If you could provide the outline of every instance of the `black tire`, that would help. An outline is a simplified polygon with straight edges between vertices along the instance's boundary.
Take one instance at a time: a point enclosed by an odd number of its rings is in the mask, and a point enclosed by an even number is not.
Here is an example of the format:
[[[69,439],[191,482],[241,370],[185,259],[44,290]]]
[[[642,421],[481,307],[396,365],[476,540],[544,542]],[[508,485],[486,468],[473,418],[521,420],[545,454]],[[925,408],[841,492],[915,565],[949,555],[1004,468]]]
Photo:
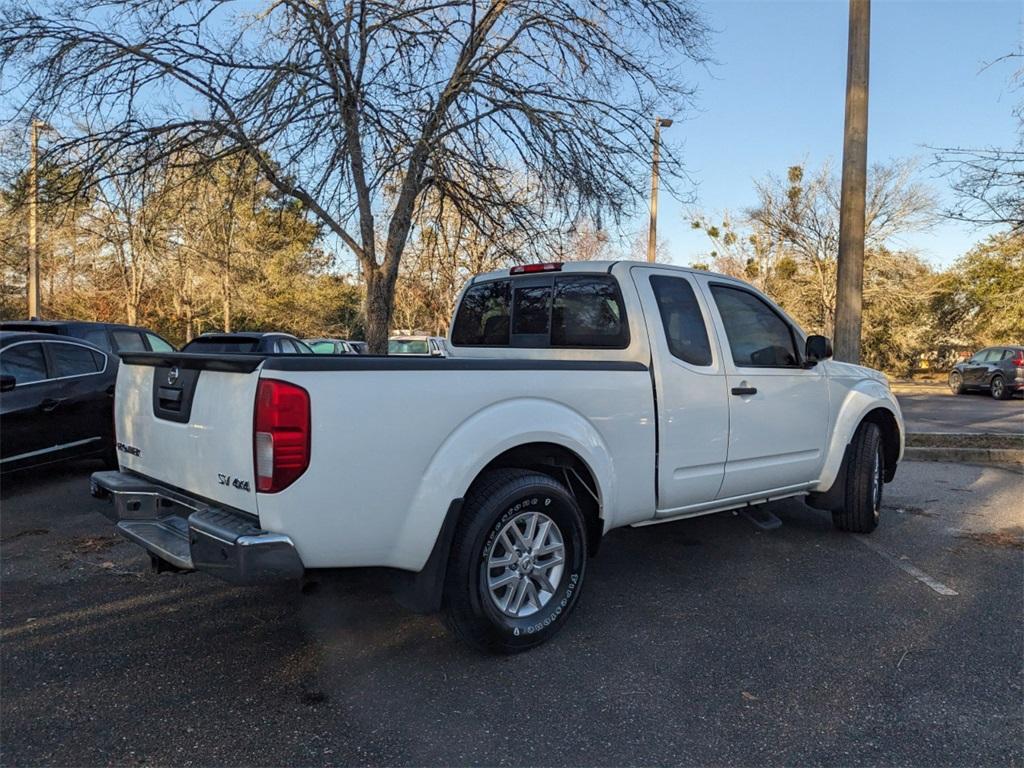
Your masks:
[[[461,519],[453,541],[446,578],[443,615],[446,624],[456,637],[474,648],[490,652],[510,654],[526,650],[547,641],[562,628],[576,603],[583,583],[587,554],[585,522],[574,496],[564,485],[546,475],[524,469],[502,469],[489,472],[478,480],[467,495]],[[529,512],[538,512],[552,522],[561,540],[563,565],[553,593],[533,588],[533,603],[526,603],[523,610],[535,610],[528,615],[516,616],[504,613],[488,585],[488,576],[493,573],[488,558],[499,549],[504,554],[506,549],[500,537],[509,525],[529,521]],[[522,566],[507,566],[501,578]],[[531,556],[528,566],[531,572],[535,566]]]
[[[844,508],[833,512],[833,524],[839,530],[856,533],[870,533],[877,527],[880,515],[884,474],[884,455],[881,431],[876,424],[867,422],[860,425],[852,442],[850,459],[845,480]]]
[[[1006,400],[1013,396],[1012,390],[1006,386],[1004,378],[998,374],[992,377],[990,384],[990,393],[993,398],[999,400]]]
[[[950,374],[948,383],[952,394],[957,395],[963,394],[965,390],[962,375],[958,372],[955,371]]]

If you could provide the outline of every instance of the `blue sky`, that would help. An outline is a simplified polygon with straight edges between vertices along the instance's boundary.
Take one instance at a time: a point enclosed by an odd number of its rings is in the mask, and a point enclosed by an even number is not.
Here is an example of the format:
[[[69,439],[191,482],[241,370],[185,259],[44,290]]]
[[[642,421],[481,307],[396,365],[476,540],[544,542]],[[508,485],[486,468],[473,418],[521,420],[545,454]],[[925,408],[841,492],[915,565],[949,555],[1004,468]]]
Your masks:
[[[715,65],[691,75],[700,90],[695,111],[662,134],[665,140],[681,141],[684,160],[697,186],[695,207],[714,218],[725,208],[737,214],[754,202],[752,180],[773,171],[782,176],[788,166],[805,161],[811,168],[830,158],[838,173],[842,151],[848,3],[844,0],[801,2],[711,0],[702,6],[716,33],[713,42]],[[1024,34],[1024,0],[963,0],[956,2],[873,0],[869,116],[869,164],[895,157],[920,156],[925,166],[931,157],[927,145],[1011,146],[1017,142],[1012,107],[1021,94],[1010,91],[1011,66],[1006,63],[985,69],[985,64],[1018,48]],[[665,240],[672,262],[688,264],[710,250],[706,236],[690,229],[686,209],[664,193],[659,202],[659,240]],[[929,232],[908,237],[901,246],[913,248],[937,266],[949,263],[987,233],[946,221]],[[926,167],[919,175],[948,201],[948,183]],[[646,225],[646,216],[636,224],[636,232]]]

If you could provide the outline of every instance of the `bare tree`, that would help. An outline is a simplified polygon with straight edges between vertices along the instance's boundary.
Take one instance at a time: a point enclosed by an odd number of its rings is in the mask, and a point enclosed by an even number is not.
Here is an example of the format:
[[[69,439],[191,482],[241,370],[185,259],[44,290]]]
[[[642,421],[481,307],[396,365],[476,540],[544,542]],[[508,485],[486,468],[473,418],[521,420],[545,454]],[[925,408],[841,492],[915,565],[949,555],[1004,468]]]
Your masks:
[[[793,166],[788,171],[786,181],[770,175],[766,180],[755,182],[759,203],[746,214],[761,248],[771,253],[777,245],[812,271],[817,291],[818,320],[828,336],[833,328],[836,299],[836,264],[839,242],[839,184],[827,164],[810,176],[806,176],[802,166]],[[869,168],[865,218],[865,247],[869,252],[888,246],[902,234],[929,226],[933,222],[936,204],[932,191],[914,180],[916,165],[913,161],[893,161]]]
[[[58,141],[51,151],[67,150],[81,139],[103,145],[91,159],[102,168],[107,157],[157,141],[171,153],[215,139],[221,155],[245,153],[277,189],[299,201],[329,232],[355,252],[366,287],[367,338],[373,351],[384,353],[401,257],[426,192],[447,202],[484,232],[514,214],[523,230],[547,231],[552,220],[572,221],[583,214],[596,221],[629,213],[645,191],[649,116],[683,110],[692,94],[681,78],[680,61],[705,62],[708,30],[690,0],[406,0],[269,0],[255,13],[234,15],[230,3],[149,0],[30,3],[8,1],[0,14],[0,72],[19,85],[7,98],[22,95],[16,115],[86,114],[100,116],[103,127],[89,136]],[[509,174],[527,179],[533,190],[527,205],[510,193]],[[670,176],[680,166],[670,151],[662,163]]]
[[[957,202],[945,212],[952,219],[978,225],[1008,225],[1013,233],[1024,233],[1024,100],[1018,102],[1013,111],[1018,127],[1018,139],[1015,147],[945,147],[936,149],[935,163],[949,178]],[[1019,66],[1010,78],[1015,90],[1024,89],[1024,66]],[[986,66],[992,66],[999,63],[1024,61],[1024,47],[1018,52],[1009,54]]]

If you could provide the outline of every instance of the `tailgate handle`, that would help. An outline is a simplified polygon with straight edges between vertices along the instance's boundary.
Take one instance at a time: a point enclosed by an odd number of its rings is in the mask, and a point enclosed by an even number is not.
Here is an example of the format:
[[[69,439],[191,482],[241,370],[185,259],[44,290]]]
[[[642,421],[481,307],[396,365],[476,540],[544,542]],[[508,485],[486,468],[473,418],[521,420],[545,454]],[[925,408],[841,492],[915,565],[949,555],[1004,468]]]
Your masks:
[[[158,394],[161,406],[163,407],[165,403],[172,403],[180,406],[182,398],[182,390],[177,388],[159,387]]]

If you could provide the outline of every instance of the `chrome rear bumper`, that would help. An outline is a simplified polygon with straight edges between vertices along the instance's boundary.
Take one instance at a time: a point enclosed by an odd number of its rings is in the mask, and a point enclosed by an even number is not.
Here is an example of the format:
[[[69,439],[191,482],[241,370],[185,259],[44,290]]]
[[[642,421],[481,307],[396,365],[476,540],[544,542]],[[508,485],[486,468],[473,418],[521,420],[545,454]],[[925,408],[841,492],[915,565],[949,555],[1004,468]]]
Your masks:
[[[216,507],[135,475],[114,471],[95,472],[91,478],[91,492],[94,497],[108,499],[111,503],[104,513],[115,523],[120,534],[148,550],[151,554],[178,569],[205,571],[232,583],[247,584],[296,579],[304,573],[304,566],[292,542],[287,536],[259,529],[257,518],[241,512]]]

